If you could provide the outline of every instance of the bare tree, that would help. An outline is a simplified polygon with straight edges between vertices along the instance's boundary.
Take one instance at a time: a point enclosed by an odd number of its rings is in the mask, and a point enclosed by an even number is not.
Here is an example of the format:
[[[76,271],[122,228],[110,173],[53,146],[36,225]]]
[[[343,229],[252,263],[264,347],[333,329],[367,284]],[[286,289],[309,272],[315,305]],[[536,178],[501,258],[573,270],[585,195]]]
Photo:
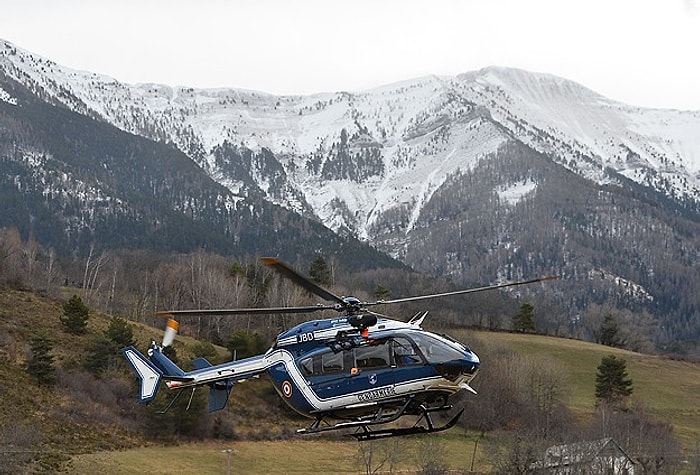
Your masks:
[[[91,243],[90,250],[85,265],[83,280],[83,292],[85,299],[88,304],[92,304],[98,297],[103,284],[103,282],[99,279],[101,270],[109,261],[110,257],[106,252],[102,252],[98,258],[94,259],[94,243]]]
[[[421,439],[417,452],[417,461],[420,468],[420,473],[424,475],[437,475],[446,474],[448,470],[448,466],[445,455],[446,451],[444,442],[437,438],[431,437]]]
[[[16,228],[2,228],[0,231],[0,281],[15,286],[21,285],[24,278],[22,268],[22,241],[19,232]]]
[[[399,437],[384,439],[377,439],[358,442],[358,455],[357,459],[361,462],[366,474],[369,475],[379,473],[394,473],[400,458],[404,456],[407,450],[406,440]]]
[[[546,439],[567,426],[569,422],[565,408],[565,403],[568,396],[569,378],[568,374],[562,365],[553,359],[545,357],[534,357],[530,356],[523,359],[523,371],[526,377],[522,380],[526,397],[533,407],[535,417],[530,418],[532,431],[538,436]]]
[[[680,445],[673,433],[672,425],[666,422],[653,419],[644,405],[636,401],[629,410],[621,410],[614,406],[606,404],[599,405],[596,409],[591,438],[613,437],[641,467],[642,473],[657,474],[675,473],[682,460],[682,455]]]
[[[42,438],[40,429],[36,426],[21,425],[16,422],[11,422],[7,425],[0,426],[0,456],[2,459],[2,465],[0,472],[5,473],[33,473],[31,465],[35,455],[35,451]]]

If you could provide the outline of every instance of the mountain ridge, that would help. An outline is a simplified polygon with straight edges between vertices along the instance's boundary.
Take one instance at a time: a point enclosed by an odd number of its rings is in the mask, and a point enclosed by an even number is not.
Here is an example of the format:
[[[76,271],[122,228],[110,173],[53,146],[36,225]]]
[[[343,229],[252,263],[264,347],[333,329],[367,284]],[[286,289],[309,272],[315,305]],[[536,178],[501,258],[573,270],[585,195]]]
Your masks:
[[[233,190],[241,189],[236,179],[219,168],[211,155],[226,141],[257,151],[268,148],[286,169],[289,192],[268,195],[273,202],[299,212],[308,211],[303,201],[310,205],[314,214],[332,230],[346,227],[362,239],[373,241],[367,228],[386,208],[379,202],[414,203],[413,214],[419,213],[421,204],[455,168],[469,166],[469,157],[458,155],[459,163],[449,160],[460,147],[456,143],[448,150],[437,150],[433,161],[419,156],[416,147],[435,147],[429,136],[451,126],[450,122],[466,122],[474,114],[487,117],[515,138],[531,145],[535,150],[556,156],[561,164],[600,183],[616,180],[615,173],[682,199],[700,200],[700,139],[691,140],[693,127],[700,127],[700,112],[652,110],[651,124],[633,122],[634,127],[665,131],[665,136],[645,147],[643,134],[630,129],[629,116],[643,110],[611,101],[577,83],[550,75],[493,67],[449,78],[430,76],[358,93],[324,93],[307,96],[276,96],[264,93],[223,88],[199,89],[146,84],[125,85],[104,76],[68,70],[46,60],[38,60],[32,69],[30,59],[22,59],[23,70],[37,86],[51,94],[51,82],[39,72],[45,67],[63,82],[73,100],[59,98],[63,88],[53,87],[53,95],[69,107],[97,116],[129,132],[174,143],[219,182]],[[289,165],[284,156],[295,156],[310,162],[319,151],[328,157],[332,146],[340,141],[342,130],[359,134],[352,146],[382,154],[384,180],[372,180],[373,174],[358,180],[319,169],[312,173]],[[350,212],[361,217],[348,223],[338,209],[328,210],[327,203],[337,198]],[[628,130],[625,138],[608,144],[612,129]],[[390,181],[409,187],[407,192],[391,192],[385,185]],[[430,175],[435,179],[416,185],[415,175]],[[484,153],[495,151],[506,138],[491,144]],[[349,194],[347,188],[362,182],[361,190]],[[265,183],[265,175],[258,175],[259,185]]]
[[[692,264],[698,256],[700,228],[700,134],[700,111],[644,109],[615,102],[570,80],[516,69],[492,67],[451,77],[427,76],[356,93],[342,92],[284,96],[229,88],[199,89],[149,84],[128,85],[98,74],[73,71],[4,42],[0,44],[0,66],[7,77],[22,84],[40,99],[180,151],[237,199],[262,200],[298,213],[344,236],[354,236],[419,271],[450,276],[457,285],[553,273],[562,277],[557,299],[567,320],[550,324],[575,329],[582,313],[593,303],[633,312],[650,310],[658,319],[697,320],[698,297],[684,294],[674,300],[673,283],[683,278],[700,283]],[[683,325],[674,331],[655,329],[659,341],[700,336],[700,325]],[[3,101],[10,108],[15,97],[4,89]],[[584,298],[567,299],[566,294],[578,294],[587,285]]]

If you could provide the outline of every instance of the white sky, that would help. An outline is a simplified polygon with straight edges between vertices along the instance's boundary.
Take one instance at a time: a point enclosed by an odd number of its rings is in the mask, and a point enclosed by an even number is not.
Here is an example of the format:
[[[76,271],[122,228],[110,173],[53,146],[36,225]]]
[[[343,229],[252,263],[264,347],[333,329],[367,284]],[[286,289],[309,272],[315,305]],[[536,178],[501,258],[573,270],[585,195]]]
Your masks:
[[[68,67],[105,74],[127,83],[148,82],[199,87],[228,87],[258,90],[278,94],[304,94],[333,91],[360,91],[389,83],[434,74],[451,76],[490,65],[516,67],[570,78],[612,99],[641,106],[700,110],[700,0],[207,0],[0,0],[0,38]]]

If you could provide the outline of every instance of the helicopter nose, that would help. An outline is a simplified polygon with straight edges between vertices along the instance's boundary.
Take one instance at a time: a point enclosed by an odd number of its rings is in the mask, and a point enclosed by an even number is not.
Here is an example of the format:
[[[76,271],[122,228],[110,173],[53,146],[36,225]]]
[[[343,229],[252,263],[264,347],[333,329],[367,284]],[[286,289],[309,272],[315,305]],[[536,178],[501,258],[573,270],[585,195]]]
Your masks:
[[[462,375],[469,376],[471,380],[478,370],[480,366],[480,360],[478,356],[474,353],[470,351],[466,356],[468,356],[462,362]]]
[[[480,364],[480,363],[477,357],[476,361],[473,360],[469,362],[464,364],[462,373],[466,375],[473,375],[478,371]]]
[[[447,379],[454,381],[462,379],[466,376],[467,380],[471,380],[478,370],[480,365],[480,360],[476,354],[469,352],[463,359],[455,360],[437,365],[438,371]]]

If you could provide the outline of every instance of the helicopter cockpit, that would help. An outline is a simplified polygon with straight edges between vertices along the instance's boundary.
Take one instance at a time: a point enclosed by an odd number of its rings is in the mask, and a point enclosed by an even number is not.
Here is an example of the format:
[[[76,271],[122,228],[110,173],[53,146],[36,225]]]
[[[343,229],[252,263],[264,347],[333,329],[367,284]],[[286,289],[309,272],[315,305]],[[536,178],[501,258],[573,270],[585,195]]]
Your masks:
[[[479,364],[478,359],[468,348],[453,340],[440,338],[420,331],[409,331],[399,334],[393,332],[390,336],[370,339],[367,344],[340,351],[333,351],[332,347],[321,347],[298,362],[303,375],[312,382],[318,377],[345,375],[353,376],[368,370],[373,371],[425,365],[441,365],[452,364],[460,367],[459,374],[472,378],[478,370]]]

